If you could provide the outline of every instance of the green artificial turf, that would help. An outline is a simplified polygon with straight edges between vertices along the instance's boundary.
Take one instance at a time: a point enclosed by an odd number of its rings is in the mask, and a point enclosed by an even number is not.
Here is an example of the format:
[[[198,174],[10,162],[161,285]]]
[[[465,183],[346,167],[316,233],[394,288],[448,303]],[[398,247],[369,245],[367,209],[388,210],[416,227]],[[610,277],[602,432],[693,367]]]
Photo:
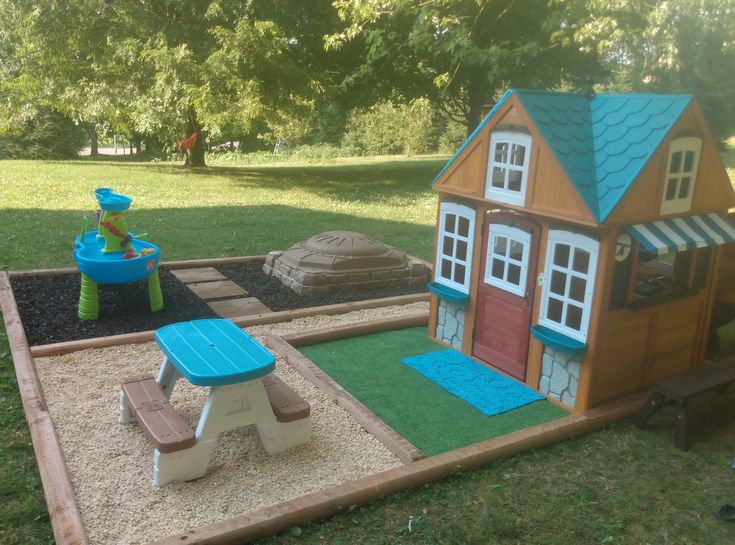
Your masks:
[[[568,415],[565,411],[545,400],[535,402],[505,413],[488,417],[428,379],[400,362],[401,358],[445,349],[428,338],[426,328],[407,328],[335,341],[304,347],[300,349],[310,360],[427,456],[434,455]]]

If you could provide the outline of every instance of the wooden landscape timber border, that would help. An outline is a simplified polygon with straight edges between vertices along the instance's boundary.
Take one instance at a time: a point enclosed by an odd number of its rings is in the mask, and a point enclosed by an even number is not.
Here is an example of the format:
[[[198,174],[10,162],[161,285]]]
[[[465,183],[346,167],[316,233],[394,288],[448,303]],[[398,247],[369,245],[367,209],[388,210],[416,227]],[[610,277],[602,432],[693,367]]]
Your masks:
[[[228,318],[232,322],[241,327],[278,323],[316,315],[336,315],[359,310],[397,305],[402,305],[430,300],[430,293],[421,293],[329,305]],[[154,340],[155,330],[146,331],[41,345],[31,346],[31,354],[36,357],[54,356],[91,348],[100,348],[112,346],[150,342]],[[233,257],[161,262],[160,267],[166,269],[194,268],[255,261],[264,261],[265,256],[243,256]],[[62,274],[75,274],[79,271],[74,267],[65,268],[12,271],[7,273],[10,279],[34,276],[50,276]],[[432,265],[419,258],[409,255],[409,259],[417,260],[430,270]]]
[[[577,435],[593,431],[636,412],[644,402],[645,394],[639,394],[580,414],[569,416],[438,455],[408,463],[402,466],[219,522],[154,541],[148,545],[198,544],[211,545],[249,541],[285,530],[294,525],[326,518],[353,506],[361,505],[386,495],[438,480],[452,473],[481,466],[499,458],[513,455],[532,448],[538,448]],[[0,308],[3,314],[23,405],[28,423],[56,543],[60,545],[89,545],[88,540],[55,429],[45,401],[43,391],[15,303],[8,273],[0,271]],[[292,342],[303,345],[325,339],[325,331],[318,331],[284,336]],[[355,325],[363,334],[378,331],[381,327],[377,321]],[[350,336],[350,327],[338,327],[331,331],[334,339]],[[412,319],[423,321],[426,317],[408,317],[407,322]]]
[[[424,454],[320,369],[310,360],[296,349],[297,347],[351,337],[360,336],[378,332],[411,327],[426,326],[428,322],[428,313],[423,313],[387,320],[376,320],[332,328],[327,328],[282,336],[272,335],[266,339],[266,345],[285,359],[287,363],[305,378],[334,400],[336,404],[345,410],[367,431],[379,440],[406,464],[426,457]]]
[[[170,261],[163,261],[159,263],[159,268],[170,270],[189,268],[205,267],[238,263],[257,261],[265,261],[266,256],[262,255],[256,256],[243,256],[186,260]],[[65,267],[61,268],[41,269],[35,269],[15,271],[9,271],[10,278],[36,276],[50,276],[62,274],[74,274],[79,272],[76,267]],[[433,267],[430,263],[420,258],[407,254],[408,258],[419,262],[431,271]]]
[[[227,318],[241,328],[252,326],[292,321],[296,319],[318,315],[337,315],[359,310],[378,308],[397,305],[403,305],[416,302],[428,301],[431,296],[427,293],[407,295],[313,307],[238,317]],[[99,348],[129,344],[136,344],[154,341],[155,330],[144,331],[117,335],[34,346],[30,349],[33,356],[38,357],[60,355],[90,348]]]
[[[593,431],[636,412],[644,402],[644,396],[639,394],[589,411],[583,414],[572,415],[414,462],[370,476],[333,487],[204,527],[174,535],[154,542],[149,545],[221,545],[247,542],[286,530],[295,525],[327,518],[348,509],[409,488],[436,481],[453,473],[478,467],[500,458],[511,456],[533,448],[539,448],[570,437]]]
[[[65,463],[56,431],[44,397],[43,391],[19,315],[8,274],[0,271],[0,309],[3,315],[20,394],[37,462],[55,540],[58,545],[88,545],[88,540]]]
[[[237,257],[212,258],[193,260],[163,261],[158,264],[161,269],[177,269],[193,267],[204,267],[254,261],[265,261],[265,256],[241,256]],[[42,269],[36,269],[8,272],[11,278],[19,277],[38,276],[50,276],[62,274],[74,274],[79,272],[76,267],[66,267],[62,268]],[[429,266],[427,262],[420,260],[425,266]]]

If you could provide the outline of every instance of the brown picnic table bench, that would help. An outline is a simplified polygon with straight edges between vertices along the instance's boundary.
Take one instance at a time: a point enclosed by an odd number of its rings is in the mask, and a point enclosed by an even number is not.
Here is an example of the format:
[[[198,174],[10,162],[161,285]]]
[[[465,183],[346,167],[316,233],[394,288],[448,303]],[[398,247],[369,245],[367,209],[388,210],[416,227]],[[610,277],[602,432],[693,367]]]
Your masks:
[[[735,355],[715,362],[708,362],[702,367],[691,369],[685,372],[659,380],[653,384],[652,392],[645,404],[634,417],[633,421],[636,426],[643,428],[651,416],[660,408],[664,406],[672,406],[676,419],[674,445],[684,451],[688,449],[687,427],[688,423],[688,403],[690,398],[698,394],[714,390],[724,393],[735,380]]]

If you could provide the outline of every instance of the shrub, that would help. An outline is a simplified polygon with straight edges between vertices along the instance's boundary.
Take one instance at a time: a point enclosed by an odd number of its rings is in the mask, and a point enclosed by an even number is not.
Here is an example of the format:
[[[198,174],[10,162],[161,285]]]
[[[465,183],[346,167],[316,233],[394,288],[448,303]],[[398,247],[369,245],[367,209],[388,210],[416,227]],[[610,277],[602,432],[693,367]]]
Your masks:
[[[345,133],[341,145],[355,151],[360,155],[375,155],[398,154],[412,155],[434,153],[442,146],[447,147],[454,143],[456,130],[454,124],[434,109],[428,99],[420,98],[407,103],[380,102],[367,110],[356,110],[349,116]],[[450,140],[446,139],[447,127],[451,127]]]
[[[0,159],[72,159],[77,157],[80,150],[87,142],[87,135],[85,130],[61,114],[42,109],[34,119],[30,121],[16,133],[4,135],[0,135]]]

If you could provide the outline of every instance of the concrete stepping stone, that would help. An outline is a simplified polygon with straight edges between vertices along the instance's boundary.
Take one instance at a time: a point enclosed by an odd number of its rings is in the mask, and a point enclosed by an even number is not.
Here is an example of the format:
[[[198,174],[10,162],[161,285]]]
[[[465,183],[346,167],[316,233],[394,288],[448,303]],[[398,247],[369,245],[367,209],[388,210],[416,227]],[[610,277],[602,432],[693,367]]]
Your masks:
[[[247,291],[228,279],[223,281],[217,281],[186,284],[192,291],[203,300],[207,300],[221,298],[242,296],[247,295]]]
[[[185,284],[203,282],[226,280],[227,278],[212,267],[203,267],[201,268],[177,269],[170,271],[178,280]]]
[[[255,297],[248,297],[246,298],[233,299],[227,300],[211,302],[207,304],[221,317],[226,318],[231,318],[241,316],[247,316],[273,312],[265,305]]]

